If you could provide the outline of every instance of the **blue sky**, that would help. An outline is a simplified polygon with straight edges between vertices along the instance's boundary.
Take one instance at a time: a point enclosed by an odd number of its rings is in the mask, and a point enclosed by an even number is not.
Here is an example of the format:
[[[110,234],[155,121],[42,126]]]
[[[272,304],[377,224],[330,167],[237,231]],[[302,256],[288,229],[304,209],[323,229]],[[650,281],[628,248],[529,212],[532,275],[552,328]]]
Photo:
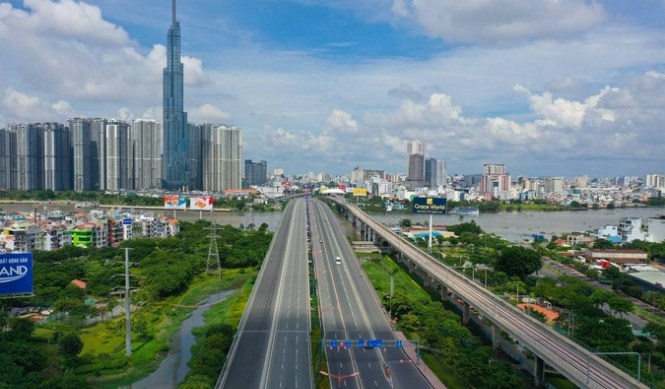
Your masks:
[[[192,122],[222,122],[244,128],[244,157],[268,160],[269,169],[284,168],[288,173],[323,172],[348,175],[355,166],[404,172],[407,140],[423,140],[429,157],[447,160],[451,173],[477,173],[486,162],[504,162],[512,175],[581,175],[602,176],[665,173],[664,133],[661,123],[665,122],[665,1],[503,0],[264,0],[232,1],[192,0],[178,2],[178,18],[182,25],[186,88],[185,105]],[[101,0],[0,0],[0,126],[12,122],[61,121],[73,116],[98,116],[130,119],[143,117],[161,119],[161,72],[165,59],[165,37],[170,21],[170,0]]]

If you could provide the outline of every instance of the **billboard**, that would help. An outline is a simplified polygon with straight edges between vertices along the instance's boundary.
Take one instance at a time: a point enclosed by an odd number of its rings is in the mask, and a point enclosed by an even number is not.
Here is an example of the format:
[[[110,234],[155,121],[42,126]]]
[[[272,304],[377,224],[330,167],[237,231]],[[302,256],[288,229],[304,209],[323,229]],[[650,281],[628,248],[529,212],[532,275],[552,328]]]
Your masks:
[[[190,209],[195,210],[213,210],[213,196],[201,196],[199,197],[190,197]]]
[[[367,189],[365,188],[354,188],[353,191],[353,196],[367,196]]]
[[[9,294],[15,294],[32,293],[33,289],[33,266],[32,262],[33,258],[32,253],[7,253],[5,254],[0,254],[0,295]]]
[[[417,197],[413,197],[413,207],[414,213],[433,214],[445,214],[446,210],[447,198],[435,198]]]
[[[171,195],[165,195],[164,198],[164,208],[169,209],[186,209],[187,205],[187,196]]]

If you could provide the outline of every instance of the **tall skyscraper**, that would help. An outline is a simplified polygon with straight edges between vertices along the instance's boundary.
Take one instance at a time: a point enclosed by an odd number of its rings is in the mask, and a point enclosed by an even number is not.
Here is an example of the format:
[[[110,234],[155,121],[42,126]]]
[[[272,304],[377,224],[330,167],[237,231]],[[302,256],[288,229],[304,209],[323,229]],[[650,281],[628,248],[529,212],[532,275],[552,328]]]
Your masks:
[[[162,133],[160,123],[154,120],[139,119],[134,121],[131,130],[132,155],[134,170],[133,176],[134,180],[133,187],[140,190],[145,189],[156,189],[160,187],[161,167],[161,155],[163,147],[162,142]]]
[[[410,184],[411,187],[415,187],[422,186],[424,182],[424,144],[420,141],[409,141],[407,144],[407,152],[408,156],[407,163],[407,180]]]
[[[205,124],[203,130],[202,137],[204,146],[202,150],[202,157],[203,165],[202,170],[203,190],[216,192],[220,192],[229,189],[237,189],[241,188],[242,180],[242,133],[240,128],[221,125]]]
[[[188,137],[187,112],[184,112],[183,67],[181,60],[181,35],[179,23],[176,19],[176,0],[172,0],[172,22],[168,31],[167,42],[167,63],[163,73],[163,115],[164,147],[162,167],[163,171],[163,187],[169,189],[179,189],[189,184]]]

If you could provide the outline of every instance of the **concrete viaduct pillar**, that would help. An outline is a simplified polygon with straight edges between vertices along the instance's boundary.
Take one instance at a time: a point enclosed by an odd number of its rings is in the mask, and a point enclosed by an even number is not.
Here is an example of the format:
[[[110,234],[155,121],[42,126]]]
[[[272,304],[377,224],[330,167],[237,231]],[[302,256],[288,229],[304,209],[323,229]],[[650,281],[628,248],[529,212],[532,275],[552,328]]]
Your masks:
[[[467,326],[470,320],[470,306],[468,302],[464,301],[463,303],[463,307],[462,312],[463,313],[462,318],[462,323]]]
[[[535,356],[534,376],[535,386],[539,387],[543,385],[545,381],[544,380],[545,376],[544,375],[544,369],[545,365],[543,359],[537,356]]]
[[[448,298],[448,289],[445,285],[441,284],[440,285],[440,293],[441,299],[442,301],[446,301]]]
[[[492,333],[491,331],[492,337],[492,347],[495,351],[499,349],[500,345],[501,335],[501,331],[497,324],[493,324],[492,327]]]

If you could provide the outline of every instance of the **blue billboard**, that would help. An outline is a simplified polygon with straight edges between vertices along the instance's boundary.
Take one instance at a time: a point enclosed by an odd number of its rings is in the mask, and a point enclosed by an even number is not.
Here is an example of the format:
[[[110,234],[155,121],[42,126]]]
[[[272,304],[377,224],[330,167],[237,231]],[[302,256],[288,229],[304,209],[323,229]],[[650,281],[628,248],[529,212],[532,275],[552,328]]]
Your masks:
[[[33,257],[32,253],[10,253],[6,254],[0,254],[0,295],[15,294],[32,293],[33,289]]]
[[[414,213],[433,214],[445,214],[446,212],[447,198],[417,197],[413,197],[413,207]]]

